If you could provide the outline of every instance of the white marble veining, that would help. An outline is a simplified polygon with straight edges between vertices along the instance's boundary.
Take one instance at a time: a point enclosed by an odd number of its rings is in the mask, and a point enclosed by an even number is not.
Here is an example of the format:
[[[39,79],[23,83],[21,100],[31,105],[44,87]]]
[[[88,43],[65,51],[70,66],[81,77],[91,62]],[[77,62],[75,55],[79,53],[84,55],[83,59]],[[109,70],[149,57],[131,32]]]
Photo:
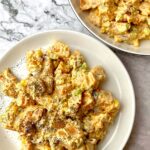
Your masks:
[[[27,36],[37,32],[44,31],[51,29],[69,29],[82,32],[89,34],[89,32],[83,27],[74,14],[69,4],[68,0],[9,0],[0,0],[0,56],[1,58],[6,51],[18,41]],[[136,97],[136,115],[135,124],[130,138],[124,150],[150,150],[150,56],[138,56],[129,54],[115,50],[114,51],[119,57],[125,65],[130,75],[134,85]]]
[[[20,40],[20,39],[38,31],[43,31],[53,29],[68,29],[80,31],[85,32],[86,30],[76,18],[71,8],[68,3],[68,0],[38,0],[34,1],[30,0],[0,0],[0,42],[1,52],[3,48],[4,50],[8,49],[8,46],[13,44]]]

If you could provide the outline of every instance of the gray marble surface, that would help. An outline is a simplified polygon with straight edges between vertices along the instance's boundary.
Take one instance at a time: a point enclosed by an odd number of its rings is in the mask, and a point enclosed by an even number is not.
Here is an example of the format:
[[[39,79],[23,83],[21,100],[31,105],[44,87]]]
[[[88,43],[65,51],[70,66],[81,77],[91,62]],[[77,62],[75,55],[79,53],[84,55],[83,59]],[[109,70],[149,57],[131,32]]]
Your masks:
[[[74,14],[70,6],[69,5],[68,0],[8,0],[0,0],[0,57],[2,57],[9,49],[11,47],[18,41],[27,36],[38,31],[45,31],[51,29],[69,29],[82,32],[89,34],[89,32],[83,27]],[[129,54],[115,50],[114,51],[122,61],[126,67],[130,75],[134,85],[136,97],[136,115],[135,122],[131,136],[124,150],[150,150],[150,56],[138,56]]]

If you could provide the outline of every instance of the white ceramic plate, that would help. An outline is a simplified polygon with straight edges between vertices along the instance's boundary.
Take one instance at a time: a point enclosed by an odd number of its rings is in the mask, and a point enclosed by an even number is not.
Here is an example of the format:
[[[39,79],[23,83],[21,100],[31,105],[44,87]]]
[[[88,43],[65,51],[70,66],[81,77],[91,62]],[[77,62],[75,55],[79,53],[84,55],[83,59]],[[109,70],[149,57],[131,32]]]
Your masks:
[[[81,0],[69,0],[70,3],[76,15],[82,24],[94,35],[103,42],[109,45],[110,46],[122,51],[128,52],[133,54],[144,55],[150,55],[150,40],[146,40],[142,41],[139,47],[135,47],[131,45],[129,45],[125,43],[115,43],[113,39],[108,37],[109,36],[105,34],[101,34],[100,31],[100,29],[92,24],[88,19],[87,16],[88,16],[88,12],[84,11],[81,11],[79,5],[79,1]]]
[[[88,64],[92,67],[92,66],[101,65],[105,68],[107,75],[107,80],[103,88],[109,90],[120,100],[121,104],[121,110],[116,120],[109,130],[109,131],[104,141],[99,144],[98,150],[121,150],[125,145],[128,139],[131,132],[134,120],[135,112],[135,97],[133,87],[129,76],[125,68],[121,62],[115,54],[108,48],[103,44],[91,37],[77,32],[62,30],[58,30],[54,31],[50,31],[33,35],[24,39],[11,49],[9,51],[2,59],[0,62],[0,71],[8,67],[10,67],[18,77],[23,78],[26,74],[25,59],[24,59],[26,51],[34,49],[41,47],[45,47],[51,44],[55,40],[63,41],[69,45],[74,49],[79,49],[87,59]],[[19,143],[17,139],[17,134],[11,131],[0,129],[0,150],[19,150]],[[0,99],[1,113],[8,104],[9,99],[1,95]]]

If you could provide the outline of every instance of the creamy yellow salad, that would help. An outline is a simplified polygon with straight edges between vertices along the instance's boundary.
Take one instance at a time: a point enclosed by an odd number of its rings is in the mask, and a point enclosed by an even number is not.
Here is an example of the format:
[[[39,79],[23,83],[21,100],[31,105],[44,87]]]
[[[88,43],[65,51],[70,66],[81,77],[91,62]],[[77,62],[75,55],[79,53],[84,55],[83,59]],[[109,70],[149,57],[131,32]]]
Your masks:
[[[89,20],[95,25],[99,27],[100,27],[100,32],[108,34],[111,38],[112,36],[116,42],[125,42],[131,44],[135,46],[139,46],[139,42],[142,40],[146,39],[150,39],[150,0],[80,0],[80,7],[83,11],[88,10],[89,10]]]
[[[12,101],[8,107],[5,113],[1,115],[0,120],[1,123],[4,128],[18,132],[22,143],[22,150],[95,150],[98,143],[100,141],[104,138],[108,130],[108,128],[115,118],[120,108],[120,104],[118,100],[113,97],[111,93],[102,89],[102,85],[106,78],[105,70],[100,65],[91,69],[88,66],[82,54],[76,50],[71,52],[69,46],[61,42],[57,42],[45,51],[42,49],[32,51],[28,51],[26,57],[26,61],[28,72],[28,76],[24,79],[20,80],[14,75],[10,69],[7,69],[0,74],[0,81],[1,91],[5,95],[11,97]]]

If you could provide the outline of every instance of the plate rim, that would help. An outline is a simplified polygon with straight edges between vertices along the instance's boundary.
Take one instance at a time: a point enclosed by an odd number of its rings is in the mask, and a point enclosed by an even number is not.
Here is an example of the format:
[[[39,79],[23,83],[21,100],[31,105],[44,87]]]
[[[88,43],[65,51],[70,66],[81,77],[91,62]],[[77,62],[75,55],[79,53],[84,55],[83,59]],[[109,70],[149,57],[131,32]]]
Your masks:
[[[125,52],[131,54],[145,56],[150,56],[150,53],[143,53],[141,52],[142,53],[138,52],[130,51],[126,49],[121,48],[117,46],[115,46],[115,45],[108,42],[99,36],[93,31],[91,31],[93,30],[89,28],[86,24],[81,18],[78,14],[73,5],[71,0],[68,0],[71,7],[74,13],[77,18],[86,29],[99,40],[104,44],[107,46],[111,46],[109,47],[114,48],[117,50]]]
[[[93,37],[84,33],[81,33],[81,32],[63,29],[53,29],[55,30],[50,30],[37,32],[29,35],[24,38],[23,39],[19,41],[14,45],[10,48],[8,50],[0,59],[0,65],[4,59],[7,59],[7,54],[8,56],[9,52],[16,48],[16,47],[20,45],[25,41],[33,38],[34,37],[39,36],[43,34],[50,33],[48,34],[52,33],[56,33],[61,32],[59,33],[63,32],[62,33],[66,32],[71,34],[75,34],[83,37],[88,38],[92,40],[96,40],[94,41],[104,46],[111,54],[112,55],[117,59],[122,66],[124,71],[125,72],[132,90],[131,92],[133,97],[133,106],[132,115],[133,115],[130,126],[128,133],[127,132],[126,137],[122,143],[120,147],[122,148],[120,149],[123,149],[127,143],[129,139],[132,132],[132,131],[134,124],[135,120],[136,104],[135,97],[135,93],[132,81],[130,76],[125,66],[118,56],[106,45]]]

